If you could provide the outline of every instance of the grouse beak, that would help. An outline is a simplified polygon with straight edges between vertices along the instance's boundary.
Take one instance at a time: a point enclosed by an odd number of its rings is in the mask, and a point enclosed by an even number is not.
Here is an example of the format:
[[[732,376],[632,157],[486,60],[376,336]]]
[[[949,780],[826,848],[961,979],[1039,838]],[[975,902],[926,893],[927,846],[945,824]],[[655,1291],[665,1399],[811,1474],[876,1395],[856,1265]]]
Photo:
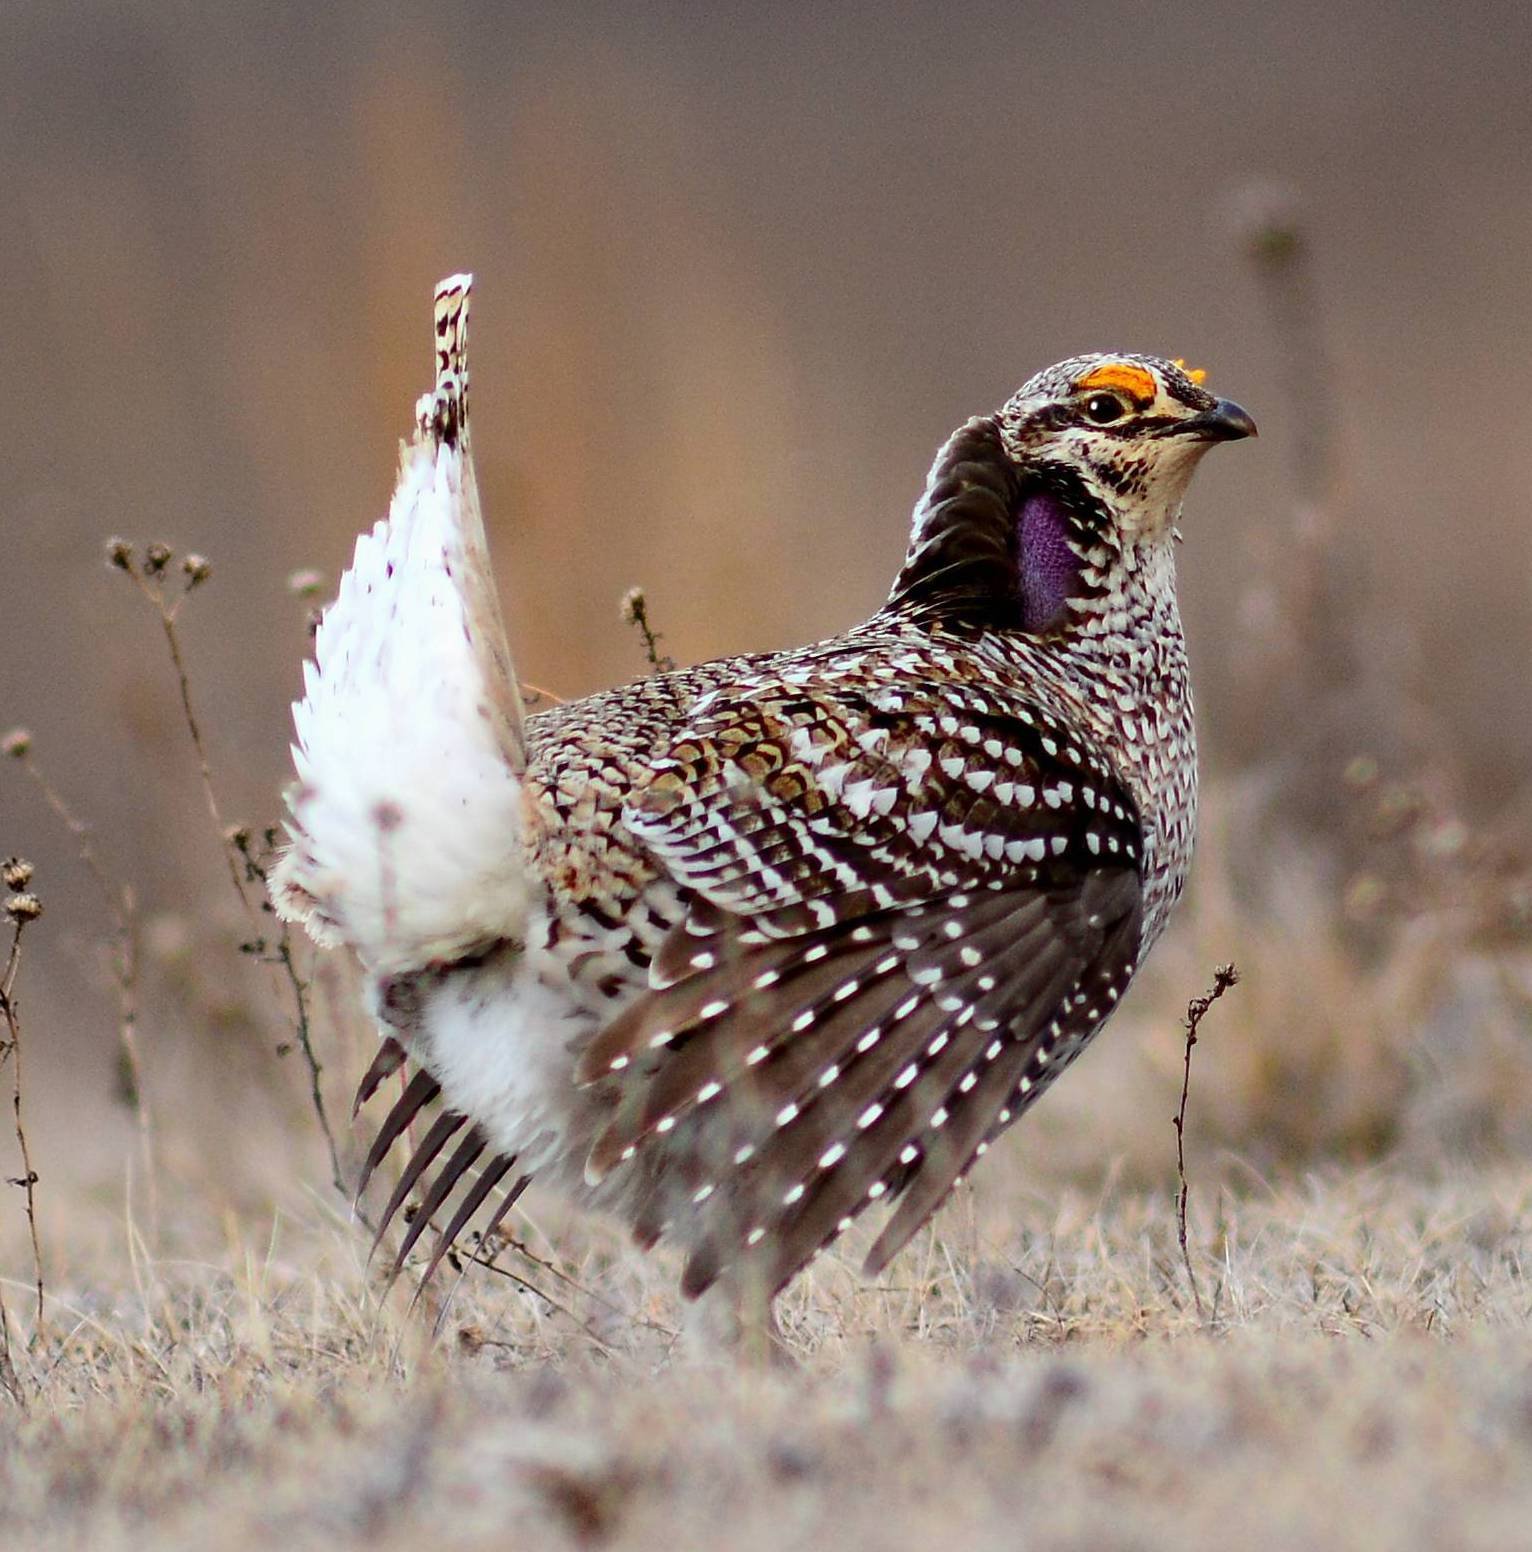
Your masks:
[[[1198,440],[1209,443],[1244,439],[1258,434],[1256,425],[1249,413],[1232,401],[1219,398],[1211,409],[1179,422],[1166,430],[1165,435],[1194,437]]]

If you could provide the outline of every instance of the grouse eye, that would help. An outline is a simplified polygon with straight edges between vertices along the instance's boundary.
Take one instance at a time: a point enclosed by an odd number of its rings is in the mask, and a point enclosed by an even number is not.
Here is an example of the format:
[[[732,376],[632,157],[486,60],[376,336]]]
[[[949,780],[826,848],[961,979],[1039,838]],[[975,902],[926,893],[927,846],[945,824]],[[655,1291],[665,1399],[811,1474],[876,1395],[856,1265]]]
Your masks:
[[[1093,394],[1085,403],[1085,412],[1088,418],[1097,424],[1105,424],[1120,419],[1125,412],[1125,406],[1115,395],[1104,393]]]

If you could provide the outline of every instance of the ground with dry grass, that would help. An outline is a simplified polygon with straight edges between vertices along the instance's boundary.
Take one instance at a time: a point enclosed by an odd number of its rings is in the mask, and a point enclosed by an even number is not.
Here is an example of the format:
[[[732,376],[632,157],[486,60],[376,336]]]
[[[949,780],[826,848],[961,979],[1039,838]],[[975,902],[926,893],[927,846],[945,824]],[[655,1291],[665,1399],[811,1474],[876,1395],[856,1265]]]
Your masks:
[[[1176,1246],[1173,1205],[1163,1192],[990,1191],[957,1204],[876,1287],[861,1284],[845,1261],[822,1263],[781,1301],[781,1351],[764,1359],[676,1309],[665,1262],[635,1260],[597,1228],[564,1227],[498,1263],[551,1295],[472,1269],[428,1309],[382,1297],[365,1272],[358,1237],[316,1201],[267,1226],[230,1226],[227,1251],[208,1260],[151,1254],[95,1221],[97,1252],[54,1279],[43,1334],[17,1351],[22,1394],[0,1434],[0,1487],[8,1548],[559,1546],[896,1547],[1500,1547],[1521,1543],[1532,1506],[1532,1345],[1526,1340],[1532,1175],[1522,1170],[1423,1178],[1381,1168],[1263,1189],[1203,1189],[1190,1228],[1205,1314],[1197,1315]]]

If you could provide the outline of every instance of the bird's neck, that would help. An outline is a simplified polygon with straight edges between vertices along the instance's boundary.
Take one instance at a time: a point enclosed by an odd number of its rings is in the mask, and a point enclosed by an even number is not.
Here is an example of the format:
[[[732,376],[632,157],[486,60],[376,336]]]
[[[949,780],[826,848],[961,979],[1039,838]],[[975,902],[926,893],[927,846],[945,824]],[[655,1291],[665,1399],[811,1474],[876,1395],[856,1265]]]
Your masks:
[[[1100,593],[1086,600],[1057,644],[1061,689],[1077,696],[1078,712],[1120,764],[1120,774],[1137,800],[1144,827],[1145,924],[1143,953],[1157,937],[1183,885],[1195,836],[1197,793],[1196,732],[1186,650],[1176,590],[1174,541],[1169,530],[1159,537],[1129,544],[1118,558]]]
[[[1186,650],[1176,594],[1173,542],[1169,536],[1128,546],[1116,559],[1089,607],[1074,610],[1066,627],[1044,638],[1012,629],[959,630],[972,650],[993,663],[996,681],[1015,685],[1030,702],[1040,704],[1067,723],[1083,728],[1112,763],[1136,802],[1143,827],[1144,923],[1141,957],[1158,936],[1184,883],[1195,835],[1197,795],[1197,750]]]

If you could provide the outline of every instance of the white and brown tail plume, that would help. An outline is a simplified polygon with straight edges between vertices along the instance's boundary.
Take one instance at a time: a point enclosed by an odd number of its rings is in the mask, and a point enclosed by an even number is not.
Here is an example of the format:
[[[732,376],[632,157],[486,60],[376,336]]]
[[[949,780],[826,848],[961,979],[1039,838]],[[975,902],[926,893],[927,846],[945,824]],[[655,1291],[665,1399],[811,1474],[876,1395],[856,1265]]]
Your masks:
[[[418,403],[415,433],[404,445],[388,517],[360,538],[336,599],[324,615],[304,677],[304,698],[294,706],[296,783],[288,792],[290,847],[272,877],[272,896],[282,917],[302,923],[317,942],[350,944],[370,970],[386,976],[459,957],[490,941],[519,936],[524,910],[518,843],[521,775],[526,759],[523,710],[491,574],[470,445],[466,343],[471,276],[453,275],[435,293],[436,382]]]

